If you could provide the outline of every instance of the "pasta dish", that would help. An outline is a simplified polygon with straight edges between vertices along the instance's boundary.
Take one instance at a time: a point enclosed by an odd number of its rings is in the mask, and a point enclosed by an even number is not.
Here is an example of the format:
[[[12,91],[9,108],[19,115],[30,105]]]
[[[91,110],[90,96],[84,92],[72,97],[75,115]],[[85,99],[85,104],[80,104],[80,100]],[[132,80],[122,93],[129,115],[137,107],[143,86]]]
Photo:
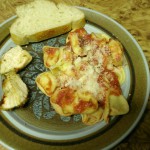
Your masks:
[[[53,107],[57,113],[63,116],[70,116],[76,114],[81,114],[82,118],[82,122],[87,125],[92,125],[103,120],[108,123],[110,116],[122,115],[127,113],[129,110],[129,106],[121,91],[121,85],[125,80],[125,73],[123,67],[123,60],[124,56],[123,52],[123,48],[120,42],[104,34],[100,34],[92,33],[90,34],[83,28],[70,31],[67,37],[65,46],[57,47],[43,46],[43,53],[44,65],[49,71],[41,73],[37,76],[36,81],[37,85],[41,91],[45,94],[50,97],[50,102]]]

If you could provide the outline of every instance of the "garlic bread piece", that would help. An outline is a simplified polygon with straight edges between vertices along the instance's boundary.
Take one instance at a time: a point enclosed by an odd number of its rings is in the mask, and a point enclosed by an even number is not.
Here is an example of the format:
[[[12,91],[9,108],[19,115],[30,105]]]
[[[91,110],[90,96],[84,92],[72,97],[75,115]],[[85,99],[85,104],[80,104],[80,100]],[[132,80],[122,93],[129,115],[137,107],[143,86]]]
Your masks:
[[[15,46],[17,47],[12,48],[5,53],[2,57],[0,61],[0,73],[3,74],[7,73],[14,70],[16,72],[22,69],[30,63],[32,59],[32,57],[27,51],[22,49],[20,46]]]
[[[0,108],[4,110],[9,110],[14,108],[17,107],[24,105],[26,103],[28,94],[28,90],[26,85],[22,80],[19,75],[14,72],[10,72],[5,75],[5,78],[2,85],[3,91],[3,97],[0,103]]]

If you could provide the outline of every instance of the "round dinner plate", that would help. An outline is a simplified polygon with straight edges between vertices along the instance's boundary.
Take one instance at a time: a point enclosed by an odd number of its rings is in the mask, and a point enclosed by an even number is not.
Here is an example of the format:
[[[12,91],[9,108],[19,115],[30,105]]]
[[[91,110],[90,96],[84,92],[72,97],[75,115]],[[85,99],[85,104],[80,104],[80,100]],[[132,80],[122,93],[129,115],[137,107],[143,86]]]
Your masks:
[[[0,142],[10,149],[37,149],[65,150],[76,149],[80,150],[89,149],[95,150],[102,149],[110,149],[120,142],[132,131],[139,121],[144,111],[148,100],[149,92],[149,71],[147,62],[140,47],[130,33],[114,20],[103,14],[83,7],[77,7],[84,12],[87,21],[85,27],[88,32],[104,33],[114,38],[117,38],[122,44],[125,50],[124,52],[125,56],[125,69],[126,78],[125,82],[122,86],[122,92],[128,101],[130,108],[129,113],[125,115],[111,118],[109,124],[102,122],[96,124],[92,126],[87,126],[82,123],[80,114],[69,117],[61,117],[55,112],[49,103],[49,98],[43,94],[37,87],[35,83],[35,79],[38,74],[46,70],[43,64],[43,59],[42,48],[44,45],[57,46],[61,46],[65,44],[66,34],[40,42],[23,46],[23,49],[27,49],[33,57],[32,61],[26,68],[19,72],[20,75],[29,88],[29,99],[27,103],[24,107],[12,110],[13,111],[0,111]],[[15,20],[16,16],[14,16],[0,25],[0,48],[1,46],[0,55],[1,56],[9,49],[15,46],[10,37],[9,28],[13,21]],[[2,89],[0,86],[0,95],[2,98]]]

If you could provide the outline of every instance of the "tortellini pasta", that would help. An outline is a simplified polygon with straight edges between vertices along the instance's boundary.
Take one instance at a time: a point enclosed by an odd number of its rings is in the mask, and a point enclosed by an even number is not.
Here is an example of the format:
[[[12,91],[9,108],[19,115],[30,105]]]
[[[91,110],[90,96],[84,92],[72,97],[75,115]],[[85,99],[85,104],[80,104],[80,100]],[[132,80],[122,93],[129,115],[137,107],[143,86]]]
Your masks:
[[[123,67],[123,48],[121,44],[117,41],[104,34],[96,34],[94,33],[88,34],[87,31],[83,28],[77,29],[70,32],[66,40],[66,46],[58,47],[43,46],[44,57],[44,65],[49,71],[43,73],[39,75],[36,79],[37,86],[40,88],[43,93],[50,97],[50,102],[53,107],[58,114],[62,116],[70,116],[76,114],[81,114],[82,118],[82,122],[87,125],[92,125],[103,120],[108,123],[110,116],[121,115],[126,113],[129,111],[129,107],[128,103],[124,97],[123,97],[120,85],[125,81],[125,73]]]
[[[36,81],[37,84],[41,91],[48,96],[51,96],[55,89],[56,89],[57,85],[57,81],[55,76],[50,72],[43,72],[45,73],[41,73],[41,74],[37,76]]]

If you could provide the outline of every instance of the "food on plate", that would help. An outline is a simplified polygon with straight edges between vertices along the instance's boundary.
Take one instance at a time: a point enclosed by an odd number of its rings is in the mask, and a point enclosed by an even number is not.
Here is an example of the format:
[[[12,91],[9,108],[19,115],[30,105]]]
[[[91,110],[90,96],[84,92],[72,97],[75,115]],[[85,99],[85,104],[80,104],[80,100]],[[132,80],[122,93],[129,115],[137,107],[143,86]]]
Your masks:
[[[50,72],[43,72],[45,73],[41,73],[41,74],[37,76],[36,81],[36,82],[38,86],[41,90],[42,92],[48,96],[51,96],[55,89],[56,89],[57,85],[57,81],[55,76]]]
[[[32,56],[25,50],[24,50],[19,46],[14,46],[16,47],[12,48],[9,50],[1,57],[0,62],[0,73],[3,74],[7,73],[14,70],[16,72],[24,68],[25,66],[29,64],[32,59]]]
[[[17,72],[25,67],[31,62],[32,58],[32,56],[25,50],[24,50],[19,46],[15,46],[2,55],[0,62],[0,74],[4,76],[4,81],[3,79],[2,86],[3,96],[1,101],[0,102],[0,109],[9,110],[23,105],[26,103],[28,94],[28,89],[26,85],[22,80],[18,74],[16,74]]]
[[[44,65],[48,68],[56,64],[58,61],[61,54],[61,52],[60,48],[55,47],[51,47],[51,50],[49,46],[44,46],[43,51],[44,59],[43,57],[44,61]]]
[[[36,42],[44,40],[70,31],[72,29],[80,28],[84,26],[85,24],[85,20],[84,13],[77,9],[77,8],[61,3],[57,3],[57,4],[51,1],[45,0],[36,0],[32,2],[21,6],[16,7],[16,13],[18,18],[16,20],[12,25],[10,29],[11,38],[12,38],[15,44],[22,45],[27,44],[30,42]]]
[[[92,125],[102,120],[103,118],[103,114],[104,110],[100,107],[93,113],[89,114],[82,114],[82,122],[87,125]]]
[[[53,107],[56,111],[58,113],[63,116],[69,116],[75,114],[88,114],[94,112],[98,107],[98,103],[94,96],[90,93],[88,92],[76,91],[76,90],[72,88],[67,87],[62,89],[61,88],[57,88],[52,96],[50,101]]]
[[[87,125],[92,125],[98,122],[103,120],[108,123],[110,116],[122,115],[125,114],[129,111],[129,106],[127,101],[122,94],[121,88],[121,84],[125,81],[125,73],[123,67],[123,48],[121,44],[116,40],[104,34],[97,34],[93,33],[89,34],[84,28],[80,28],[71,31],[68,35],[66,42],[66,46],[56,47],[44,46],[43,51],[44,65],[49,71],[39,74],[36,80],[37,85],[41,91],[50,97],[50,102],[56,112],[62,116],[70,116],[76,114],[81,114],[82,118],[82,122]]]
[[[126,100],[125,99],[122,95],[117,96],[115,95],[110,95],[109,99],[110,103],[110,109],[111,107],[110,115],[113,116],[124,114],[128,112],[129,108],[129,107]]]
[[[4,110],[9,110],[14,108],[17,107],[24,105],[26,103],[28,94],[28,90],[26,85],[22,80],[18,74],[17,74],[13,71],[10,72],[6,74],[5,73],[5,78],[2,85],[3,93],[3,97],[1,101],[0,102],[0,108]]]
[[[109,43],[109,48],[111,52],[112,56],[111,54],[112,60],[114,65],[117,66],[122,65],[123,57],[122,58],[123,53],[122,55],[123,51],[123,47],[122,46],[118,41],[114,40],[110,40]]]

